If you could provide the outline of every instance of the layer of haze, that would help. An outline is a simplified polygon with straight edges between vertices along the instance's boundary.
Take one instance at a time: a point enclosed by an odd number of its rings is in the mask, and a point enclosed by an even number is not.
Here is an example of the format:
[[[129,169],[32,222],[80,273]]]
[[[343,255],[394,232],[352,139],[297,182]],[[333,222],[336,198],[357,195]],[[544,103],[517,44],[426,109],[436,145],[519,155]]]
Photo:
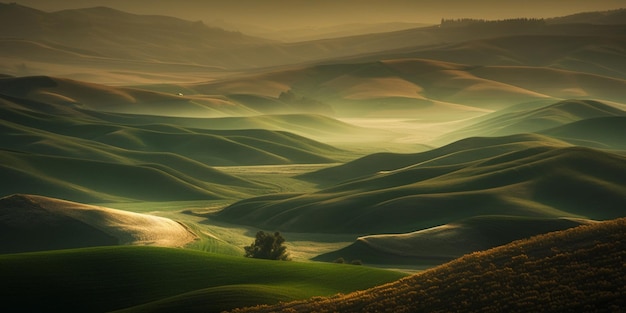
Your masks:
[[[168,15],[190,20],[201,20],[209,24],[215,21],[221,21],[237,25],[257,25],[270,28],[317,27],[355,23],[409,22],[414,23],[437,23],[443,18],[459,18],[463,17],[491,19],[500,19],[524,17],[540,18],[567,15],[585,11],[600,11],[626,7],[626,0],[529,0],[525,1],[497,0],[341,0],[225,0],[72,0],[59,1],[41,0],[20,0],[19,4],[47,11],[54,11],[66,9],[105,6],[133,13],[142,14]]]

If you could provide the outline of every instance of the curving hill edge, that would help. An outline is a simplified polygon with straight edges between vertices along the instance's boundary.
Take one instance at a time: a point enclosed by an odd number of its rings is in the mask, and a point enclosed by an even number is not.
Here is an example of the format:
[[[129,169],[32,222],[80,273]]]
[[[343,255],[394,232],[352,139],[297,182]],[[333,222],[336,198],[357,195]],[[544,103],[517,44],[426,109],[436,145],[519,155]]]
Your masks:
[[[149,245],[169,247],[181,247],[198,238],[183,225],[173,220],[167,218],[83,204],[41,196],[17,194],[0,198],[0,232],[3,238],[12,238],[12,240],[3,240],[0,246],[0,253],[12,253],[110,245]]]
[[[550,312],[577,311],[594,312],[623,310],[626,304],[623,297],[626,292],[626,276],[624,272],[624,260],[626,256],[626,217],[606,222],[582,226],[518,241],[482,252],[473,253],[439,267],[384,285],[367,290],[323,299],[314,299],[271,306],[260,306],[232,311],[237,313],[252,312],[466,312]]]

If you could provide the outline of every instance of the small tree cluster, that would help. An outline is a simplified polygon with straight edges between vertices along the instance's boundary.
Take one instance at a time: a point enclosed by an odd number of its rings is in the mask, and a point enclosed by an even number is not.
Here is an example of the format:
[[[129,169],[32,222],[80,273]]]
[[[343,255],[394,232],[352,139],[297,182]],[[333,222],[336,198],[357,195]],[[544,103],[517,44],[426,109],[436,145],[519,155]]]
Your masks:
[[[256,235],[255,241],[249,246],[244,247],[246,257],[275,260],[290,260],[289,255],[284,245],[285,239],[278,231],[273,234],[260,231]]]

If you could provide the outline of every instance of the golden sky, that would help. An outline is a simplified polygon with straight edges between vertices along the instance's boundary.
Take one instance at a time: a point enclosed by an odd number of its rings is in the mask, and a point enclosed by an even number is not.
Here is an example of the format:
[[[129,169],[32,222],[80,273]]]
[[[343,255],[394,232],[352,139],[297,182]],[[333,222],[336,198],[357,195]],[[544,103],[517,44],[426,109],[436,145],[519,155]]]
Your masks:
[[[463,17],[493,19],[524,17],[550,17],[566,15],[586,11],[593,11],[626,8],[626,0],[472,0],[22,0],[17,3],[46,11],[54,11],[69,8],[80,8],[98,6],[106,6],[133,13],[168,15],[195,21],[202,20],[208,23],[219,20],[237,24],[253,24],[276,28],[303,27],[315,27],[354,23],[400,22],[425,23],[438,23],[441,18],[459,18]]]

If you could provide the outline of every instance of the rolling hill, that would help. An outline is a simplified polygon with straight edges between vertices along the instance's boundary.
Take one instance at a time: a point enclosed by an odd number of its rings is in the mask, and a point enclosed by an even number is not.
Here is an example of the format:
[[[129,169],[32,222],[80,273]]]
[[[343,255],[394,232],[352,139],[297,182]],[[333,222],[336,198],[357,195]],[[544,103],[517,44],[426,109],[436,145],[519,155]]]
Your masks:
[[[340,63],[277,71],[246,77],[223,80],[188,87],[202,93],[233,94],[245,93],[260,96],[278,98],[282,92],[288,91],[304,99],[310,99],[330,105],[335,115],[342,117],[393,117],[424,116],[424,118],[443,118],[443,111],[448,112],[448,119],[478,115],[485,112],[490,103],[479,103],[480,99],[485,100],[494,98],[493,93],[498,91],[498,97],[512,101],[547,98],[548,96],[531,92],[495,81],[484,80],[467,73],[469,66],[461,64],[452,64],[432,60],[410,59],[360,63]],[[262,94],[257,94],[254,87],[259,85],[272,86],[261,90]],[[464,91],[468,92],[462,96],[470,101],[456,102]],[[491,98],[487,98],[487,94],[492,94]],[[454,94],[460,95],[454,99]]]
[[[51,114],[31,112],[1,108],[7,118],[3,122],[3,126],[11,135],[5,135],[6,141],[4,148],[33,152],[41,152],[71,156],[79,156],[80,146],[102,150],[104,155],[114,153],[128,155],[132,153],[171,153],[210,165],[248,165],[302,163],[320,163],[337,162],[329,157],[346,155],[346,152],[328,145],[286,132],[257,129],[214,130],[186,128],[175,125],[157,124],[126,126],[93,119],[51,116]],[[62,146],[73,145],[72,149],[65,149],[64,154],[54,150],[53,146]],[[49,150],[40,147],[44,138]],[[78,151],[72,155],[71,150]]]
[[[137,246],[115,246],[0,255],[0,278],[7,283],[0,288],[5,296],[5,306],[24,311],[105,312],[127,309],[131,312],[140,312],[156,310],[218,312],[240,306],[279,302],[360,290],[396,280],[407,275],[399,272],[347,265],[295,262],[282,262],[221,255],[183,249]],[[23,301],[33,297],[38,301]]]
[[[430,270],[384,285],[367,290],[323,299],[319,298],[270,306],[260,306],[230,311],[239,313],[250,312],[379,312],[383,311],[402,312],[448,312],[452,311],[467,312],[539,312],[586,311],[601,312],[622,310],[625,304],[622,296],[626,291],[623,263],[626,253],[624,242],[626,231],[626,220],[622,218],[533,237],[481,252],[473,253]]]
[[[434,142],[447,143],[464,138],[478,136],[504,136],[521,133],[540,132],[547,129],[565,126],[570,123],[591,119],[605,117],[626,117],[626,111],[621,109],[598,101],[588,100],[566,100],[537,108],[522,108],[504,113],[496,112],[489,116],[480,117],[480,121],[469,126],[456,130],[437,138]],[[603,136],[597,135],[588,128],[589,133],[581,129],[578,134],[585,132],[588,138],[596,137],[601,142]],[[584,125],[573,124],[567,128],[572,130],[577,127],[584,127]],[[569,136],[574,140],[577,136]]]
[[[45,76],[27,76],[25,77],[10,77],[0,79],[0,93],[15,98],[47,103],[57,107],[61,106],[70,107],[69,109],[81,109],[102,112],[136,114],[145,114],[167,116],[199,117],[222,116],[226,114],[250,114],[254,111],[232,102],[217,98],[192,99],[172,93],[156,92],[132,88],[109,86],[62,78]]]
[[[0,254],[100,246],[123,245],[148,245],[172,247],[180,247],[194,240],[197,236],[180,223],[166,218],[88,205],[40,196],[19,194],[0,198],[0,236],[7,239],[0,244]]]
[[[334,182],[318,192],[303,194],[281,194],[257,197],[240,201],[218,212],[214,217],[226,221],[282,231],[336,233],[371,234],[411,232],[479,215],[505,215],[548,218],[565,217],[580,217],[603,220],[624,216],[626,163],[622,155],[568,145],[536,135],[518,135],[507,137],[485,138],[469,138],[438,149],[416,154],[378,154],[365,157],[346,164],[305,175],[304,180],[323,176],[326,182]]]
[[[390,153],[374,153],[337,166],[301,175],[300,178],[327,186],[374,175],[380,173],[389,172],[425,162],[455,156],[457,152],[469,151],[465,154],[469,154],[474,150],[487,152],[476,155],[475,159],[483,157],[496,157],[505,152],[511,152],[528,147],[546,145],[553,146],[567,146],[567,143],[544,136],[532,134],[520,134],[499,138],[468,138],[451,143],[442,147],[419,153],[406,154]]]
[[[623,138],[622,134],[626,133],[626,117],[622,116],[615,116],[613,117],[604,117],[592,118],[570,123],[565,125],[541,131],[540,133],[546,135],[576,144],[589,146],[606,149],[611,149],[626,150],[626,144]]]
[[[624,58],[624,48],[626,44],[623,31],[617,30],[623,26],[614,27],[606,33],[598,32],[596,26],[579,24],[575,27],[570,28],[570,33],[557,35],[505,34],[488,38],[474,39],[469,39],[458,42],[449,42],[426,46],[419,45],[410,47],[346,59],[352,62],[364,62],[391,59],[404,59],[409,58],[430,59],[453,63],[470,64],[478,66],[501,67],[520,67],[547,68],[569,72],[587,73],[593,75],[605,76],[622,80],[626,78],[626,69],[620,60]],[[510,76],[508,78],[522,85],[550,88],[550,85],[541,85],[534,82]],[[477,70],[477,74],[493,76],[495,73],[487,71],[483,72]],[[549,79],[549,77],[535,77],[541,80]],[[558,75],[552,74],[551,78],[558,78]],[[571,26],[563,26],[564,30]],[[520,73],[526,69],[518,69]],[[566,76],[560,80],[567,80]],[[576,83],[573,79],[569,83]]]
[[[382,60],[346,63],[337,63],[278,70],[197,84],[185,85],[185,88],[200,94],[219,94],[234,98],[251,108],[255,102],[280,108],[282,104],[276,104],[286,94],[291,94],[298,99],[312,103],[322,103],[329,106],[335,117],[391,117],[402,118],[413,117],[422,120],[459,120],[503,109],[522,103],[543,100],[557,101],[564,99],[595,99],[620,103],[624,100],[621,91],[626,85],[626,79],[547,67],[526,65],[504,66],[477,65],[473,63],[454,63],[428,59],[390,57]]]
[[[124,149],[82,138],[103,131],[118,130],[115,126],[97,125],[77,119],[69,119],[48,114],[43,114],[7,109],[3,107],[2,111],[5,118],[1,123],[2,133],[2,143],[0,157],[3,161],[1,171],[6,179],[2,183],[2,195],[17,193],[28,193],[41,194],[84,202],[118,201],[125,199],[162,199],[212,199],[226,197],[240,197],[252,189],[259,190],[265,189],[262,184],[256,183],[223,173],[197,161],[165,150],[154,152]]]
[[[1,22],[0,44],[3,48],[2,59],[7,62],[2,72],[21,71],[21,75],[38,74],[42,71],[68,74],[77,78],[103,79],[112,82],[116,80],[167,80],[173,76],[179,79],[196,79],[200,75],[204,76],[208,73],[219,74],[222,66],[233,67],[243,67],[258,66],[253,53],[243,53],[259,45],[274,45],[272,41],[206,26],[200,21],[193,22],[165,16],[131,14],[104,7],[99,7],[51,12],[41,11],[16,4],[1,4],[0,9]],[[233,49],[240,51],[241,58],[232,53]],[[66,65],[59,70],[58,64]]]
[[[504,60],[507,66],[520,61],[509,57],[517,48],[490,58],[470,47],[471,53],[457,53],[462,47],[453,48],[454,44],[483,39],[516,36],[558,37],[568,42],[573,37],[615,38],[624,35],[624,25],[605,23],[598,19],[590,24],[552,24],[546,21],[522,20],[493,21],[466,25],[446,24],[379,33],[290,43],[283,43],[209,27],[198,21],[194,22],[163,16],[136,15],[102,7],[49,12],[45,12],[15,4],[1,4],[0,39],[2,72],[18,76],[45,74],[108,83],[143,83],[173,81],[196,81],[206,78],[225,75],[224,71],[235,71],[335,60],[342,58],[367,57],[377,54],[403,54],[412,53],[412,57],[429,58],[435,53],[432,48],[436,45],[444,60],[458,63],[485,64],[458,60],[459,55],[474,56],[479,53],[480,60]],[[605,46],[593,44],[587,49],[571,48],[572,58],[562,59],[570,70],[592,64],[594,73],[618,72],[625,78],[623,69],[611,70],[601,58],[595,63],[580,59],[590,53],[619,60],[620,50],[606,50]],[[551,46],[559,40],[547,39],[543,42]],[[513,39],[514,41],[531,43],[536,40]],[[519,51],[527,51],[526,47],[535,45],[522,44]],[[390,58],[375,56],[376,61]],[[457,59],[448,58],[444,55],[456,55]],[[606,20],[615,20],[612,16],[605,15]]]
[[[546,218],[503,216],[477,216],[409,233],[371,235],[359,237],[354,243],[344,248],[317,256],[312,260],[330,262],[341,258],[349,260],[360,260],[365,264],[389,267],[397,266],[415,268],[429,268],[452,260],[473,252],[485,250],[517,240],[527,238],[532,236],[574,227],[581,225],[595,223],[591,220],[567,218]]]
[[[197,129],[218,130],[260,129],[286,131],[315,139],[336,141],[343,137],[366,137],[389,138],[395,135],[387,131],[360,127],[337,120],[325,115],[312,113],[316,109],[292,104],[295,100],[281,99],[272,99],[267,107],[261,107],[242,96],[229,98],[219,96],[209,97],[182,86],[154,87],[160,91],[151,91],[147,86],[142,89],[109,86],[47,76],[36,76],[32,77],[0,77],[0,100],[5,106],[22,110],[79,118],[93,119],[110,123],[137,126],[156,124],[165,124]],[[180,91],[184,91],[188,96],[175,95]]]
[[[210,166],[295,164],[306,163],[332,163],[352,157],[352,153],[284,131],[252,129],[211,130],[211,119],[199,119],[125,114],[106,112],[107,102],[99,98],[100,92],[108,93],[106,86],[96,93],[89,86],[76,82],[67,83],[73,88],[61,88],[56,92],[68,91],[67,99],[78,96],[102,102],[91,107],[74,101],[50,101],[20,98],[32,94],[31,90],[19,91],[21,87],[39,90],[37,83],[57,83],[55,79],[44,77],[32,77],[21,79],[0,79],[7,84],[0,85],[15,95],[0,95],[2,120],[0,124],[1,133],[0,158],[4,161],[0,170],[7,179],[3,181],[0,194],[27,193],[39,194],[85,202],[141,200],[182,200],[226,198],[241,198],[249,195],[270,192],[274,187],[226,174]],[[299,124],[300,129],[304,129],[317,120],[327,121],[329,132],[339,129],[351,129],[350,125],[329,119],[311,117],[312,122]],[[257,117],[278,125],[284,120],[293,120],[285,124],[292,125],[309,117]],[[191,128],[176,124],[182,119],[204,128]],[[139,111],[149,111],[153,103],[147,98]],[[124,105],[133,106],[132,101]]]

